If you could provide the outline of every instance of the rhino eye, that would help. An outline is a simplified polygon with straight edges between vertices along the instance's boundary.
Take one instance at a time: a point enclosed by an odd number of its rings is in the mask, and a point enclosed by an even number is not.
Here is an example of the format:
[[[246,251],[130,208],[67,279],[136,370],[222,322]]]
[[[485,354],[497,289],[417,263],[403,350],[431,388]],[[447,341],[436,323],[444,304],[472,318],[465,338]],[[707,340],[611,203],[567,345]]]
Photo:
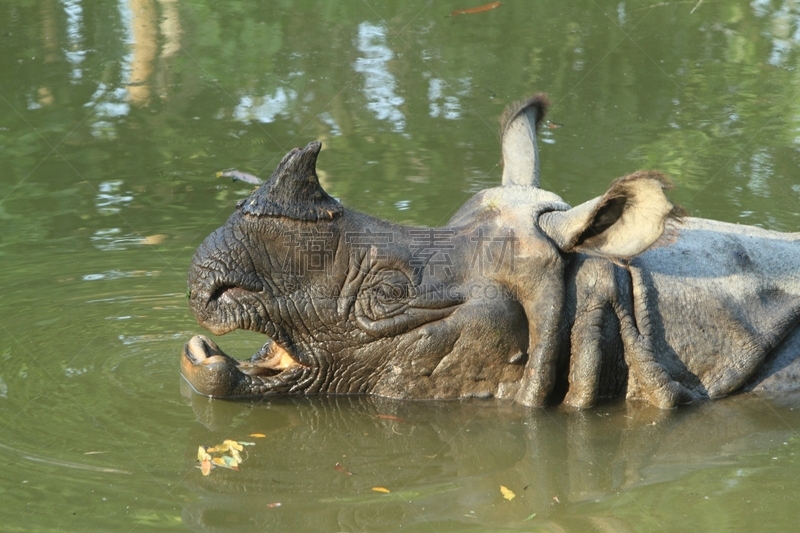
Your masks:
[[[409,298],[411,282],[405,274],[396,270],[383,270],[372,275],[363,285],[357,303],[357,308],[360,313],[371,320],[378,320],[391,317],[403,311]]]
[[[395,303],[406,299],[408,295],[408,287],[404,284],[396,284],[384,283],[375,288],[376,297],[380,302],[387,303]]]

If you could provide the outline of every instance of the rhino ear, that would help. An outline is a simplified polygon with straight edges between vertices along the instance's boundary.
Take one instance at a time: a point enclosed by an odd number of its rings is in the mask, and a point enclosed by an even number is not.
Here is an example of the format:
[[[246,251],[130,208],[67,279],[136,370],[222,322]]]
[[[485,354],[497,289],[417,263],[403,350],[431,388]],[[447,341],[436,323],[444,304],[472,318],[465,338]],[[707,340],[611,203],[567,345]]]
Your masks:
[[[331,220],[343,212],[342,206],[322,189],[315,169],[316,161],[322,145],[318,140],[310,143],[303,149],[295,148],[285,155],[267,181],[238,205],[242,212],[254,216],[284,217],[296,220],[310,221]]]
[[[663,235],[666,219],[680,217],[683,211],[667,199],[663,191],[671,187],[669,180],[661,173],[649,171],[639,171],[616,180],[602,197],[596,198],[569,210],[543,213],[539,219],[540,228],[558,245],[561,250],[568,253],[581,252],[591,255],[622,259],[629,259],[645,251]]]

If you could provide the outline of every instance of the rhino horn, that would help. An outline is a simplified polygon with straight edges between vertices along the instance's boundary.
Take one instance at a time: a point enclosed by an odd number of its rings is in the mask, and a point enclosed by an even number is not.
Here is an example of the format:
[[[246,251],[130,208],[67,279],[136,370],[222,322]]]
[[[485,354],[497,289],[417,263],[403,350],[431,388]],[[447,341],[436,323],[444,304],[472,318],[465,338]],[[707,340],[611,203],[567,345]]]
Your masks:
[[[320,141],[313,141],[303,149],[295,148],[285,155],[266,182],[238,205],[244,214],[256,216],[284,217],[296,220],[308,221],[331,220],[342,213],[342,205],[325,192],[321,186],[315,169],[317,157],[321,148]]]
[[[549,105],[546,95],[540,93],[515,103],[506,108],[501,118],[501,136],[503,165],[502,186],[516,185],[539,188],[539,161],[536,129],[543,118]]]

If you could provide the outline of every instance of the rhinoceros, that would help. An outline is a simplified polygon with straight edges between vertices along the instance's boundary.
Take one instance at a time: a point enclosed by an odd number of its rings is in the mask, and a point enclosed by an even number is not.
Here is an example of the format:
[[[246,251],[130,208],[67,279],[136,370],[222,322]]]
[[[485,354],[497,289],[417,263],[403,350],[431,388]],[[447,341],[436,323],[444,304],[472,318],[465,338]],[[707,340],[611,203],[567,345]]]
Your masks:
[[[744,391],[786,391],[800,387],[800,235],[685,216],[665,195],[670,180],[656,171],[639,171],[615,180],[604,194],[573,208],[556,195],[540,188],[537,128],[547,108],[547,97],[538,94],[507,108],[501,120],[502,185],[475,194],[442,228],[406,227],[347,209],[322,189],[314,167],[322,145],[317,141],[288,152],[267,181],[241,202],[226,224],[206,238],[194,255],[188,275],[189,304],[199,323],[217,336],[241,328],[268,335],[265,345],[247,361],[229,357],[207,336],[197,335],[185,344],[181,359],[183,376],[197,393],[215,398],[251,398],[288,394],[372,394],[401,399],[501,398],[536,407],[562,403],[575,408],[588,408],[602,398],[624,397],[667,408]]]

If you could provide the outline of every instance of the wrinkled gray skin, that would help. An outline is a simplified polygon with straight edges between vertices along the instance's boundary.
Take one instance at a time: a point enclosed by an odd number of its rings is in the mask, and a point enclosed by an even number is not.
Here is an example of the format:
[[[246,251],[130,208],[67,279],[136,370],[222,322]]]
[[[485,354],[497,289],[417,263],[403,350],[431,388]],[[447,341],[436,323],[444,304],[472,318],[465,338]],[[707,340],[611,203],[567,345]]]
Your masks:
[[[321,189],[314,169],[321,143],[315,142],[287,154],[269,180],[239,205],[226,224],[210,235],[197,250],[189,272],[190,306],[201,325],[218,335],[240,328],[265,333],[271,340],[247,362],[231,358],[203,335],[187,342],[182,357],[182,374],[197,392],[210,397],[242,398],[284,394],[373,394],[406,399],[488,397],[507,398],[532,407],[562,402],[575,407],[591,407],[599,398],[621,396],[644,400],[662,408],[747,390],[783,391],[800,386],[800,236],[694,218],[679,218],[662,190],[669,184],[658,172],[638,172],[615,181],[604,195],[572,209],[557,195],[539,189],[535,124],[543,117],[546,101],[538,95],[507,110],[503,120],[504,186],[479,192],[461,208],[444,228],[427,229],[401,226],[344,208]]]

